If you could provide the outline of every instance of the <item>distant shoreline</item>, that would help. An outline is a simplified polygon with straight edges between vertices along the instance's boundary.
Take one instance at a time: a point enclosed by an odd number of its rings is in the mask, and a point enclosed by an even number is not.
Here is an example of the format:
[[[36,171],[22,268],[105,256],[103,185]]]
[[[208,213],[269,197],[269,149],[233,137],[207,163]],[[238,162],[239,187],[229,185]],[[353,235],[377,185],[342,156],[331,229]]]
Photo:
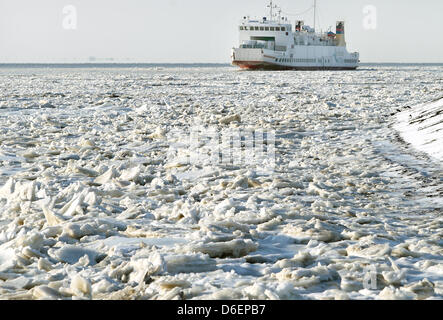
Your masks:
[[[163,67],[168,68],[185,67],[183,68],[206,67],[227,67],[232,66],[228,63],[118,63],[106,62],[102,63],[88,62],[83,63],[0,63],[0,68],[46,68],[50,67],[61,68],[132,68],[136,67],[147,68]]]
[[[106,62],[102,63],[86,62],[84,63],[0,63],[0,69],[3,68],[157,68],[193,68],[197,67],[201,68],[224,67],[234,67],[228,63],[124,63]],[[443,62],[441,63],[361,63],[359,67],[378,66],[386,67],[393,66],[423,66],[421,67],[443,66]]]

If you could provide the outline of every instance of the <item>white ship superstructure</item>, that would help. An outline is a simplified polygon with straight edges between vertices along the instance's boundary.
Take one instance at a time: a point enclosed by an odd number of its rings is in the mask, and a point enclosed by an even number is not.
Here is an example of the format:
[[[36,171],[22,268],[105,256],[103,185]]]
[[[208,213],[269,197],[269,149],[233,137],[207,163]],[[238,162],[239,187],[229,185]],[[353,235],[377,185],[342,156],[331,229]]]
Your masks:
[[[232,63],[244,69],[299,70],[355,70],[359,64],[359,53],[349,53],[346,47],[344,21],[337,21],[335,32],[317,33],[313,27],[305,26],[302,20],[296,21],[294,29],[287,19],[279,15],[274,15],[272,10],[276,8],[270,0],[270,18],[252,19],[244,17],[239,26],[240,38],[240,47],[232,49]]]

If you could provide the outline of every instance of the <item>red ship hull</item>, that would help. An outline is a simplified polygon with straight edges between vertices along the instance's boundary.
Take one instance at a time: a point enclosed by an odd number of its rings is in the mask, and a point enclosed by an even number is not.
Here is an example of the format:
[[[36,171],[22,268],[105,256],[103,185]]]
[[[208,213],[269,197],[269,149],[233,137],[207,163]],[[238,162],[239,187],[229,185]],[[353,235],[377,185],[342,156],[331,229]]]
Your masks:
[[[245,70],[276,70],[274,71],[283,70],[289,70],[312,71],[321,71],[328,70],[339,71],[356,70],[358,67],[331,67],[327,66],[321,67],[313,67],[305,66],[307,67],[293,66],[284,66],[266,62],[248,61],[233,61],[232,64],[237,66]]]

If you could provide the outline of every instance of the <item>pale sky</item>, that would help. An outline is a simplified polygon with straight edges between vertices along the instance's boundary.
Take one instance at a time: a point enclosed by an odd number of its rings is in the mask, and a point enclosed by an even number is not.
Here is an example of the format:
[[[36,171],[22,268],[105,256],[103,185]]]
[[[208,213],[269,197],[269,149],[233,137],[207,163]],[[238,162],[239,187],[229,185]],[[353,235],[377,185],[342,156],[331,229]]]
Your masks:
[[[102,59],[111,58],[116,62],[175,63],[229,63],[231,47],[238,45],[238,24],[243,16],[260,17],[268,14],[266,0],[95,0],[0,0],[0,62],[86,62],[92,56]],[[443,0],[317,0],[318,5],[317,20],[317,29],[327,30],[331,25],[335,31],[335,20],[346,20],[346,38],[349,50],[361,52],[361,62],[400,62],[443,63]],[[312,6],[314,0],[275,0],[284,12],[294,14],[305,11]],[[377,10],[377,28],[368,30],[364,26],[365,13],[362,8],[372,4]],[[63,13],[63,7],[73,5],[77,12],[77,28],[73,30],[63,29],[68,15]],[[305,17],[306,24],[312,24],[313,15],[312,11],[303,16],[287,15],[291,22]]]

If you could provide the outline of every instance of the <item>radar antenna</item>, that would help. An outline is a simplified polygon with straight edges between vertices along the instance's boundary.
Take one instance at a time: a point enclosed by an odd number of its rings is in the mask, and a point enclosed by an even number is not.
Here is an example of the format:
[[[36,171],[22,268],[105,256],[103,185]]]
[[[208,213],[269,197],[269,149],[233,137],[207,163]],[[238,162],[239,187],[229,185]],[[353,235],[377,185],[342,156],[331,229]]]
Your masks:
[[[278,18],[279,24],[282,19],[281,15],[282,11],[281,8],[278,8]]]

